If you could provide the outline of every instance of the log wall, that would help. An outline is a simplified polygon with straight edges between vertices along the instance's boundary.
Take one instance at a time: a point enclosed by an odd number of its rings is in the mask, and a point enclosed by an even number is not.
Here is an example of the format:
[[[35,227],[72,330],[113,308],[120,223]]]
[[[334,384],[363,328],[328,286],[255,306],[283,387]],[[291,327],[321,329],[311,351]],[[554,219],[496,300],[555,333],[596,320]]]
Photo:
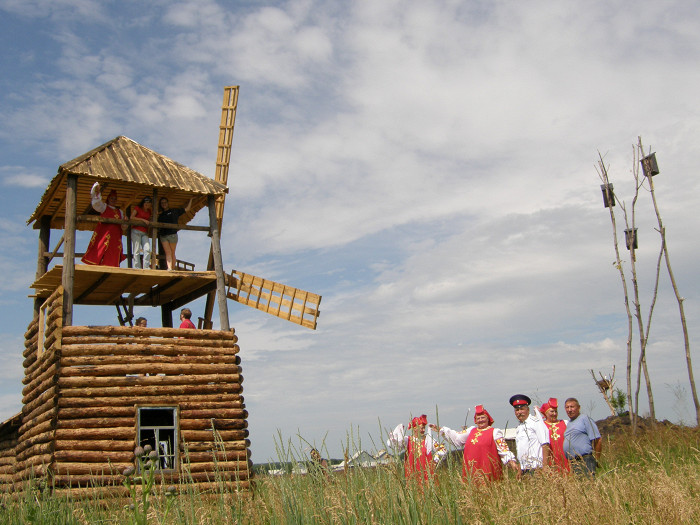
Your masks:
[[[56,413],[52,445],[45,451],[51,455],[54,484],[61,486],[84,486],[88,484],[121,484],[123,469],[134,464],[133,451],[137,443],[137,409],[141,406],[177,407],[179,426],[179,468],[161,475],[170,482],[182,481],[205,483],[220,480],[238,488],[247,488],[252,466],[250,459],[246,412],[242,392],[237,340],[233,331],[187,330],[164,328],[68,326],[62,328],[61,348],[55,365],[56,381],[46,383],[55,387],[54,401]]]
[[[14,487],[14,474],[16,462],[15,456],[16,447],[18,440],[18,432],[21,421],[21,414],[19,414],[0,424],[0,493],[11,492]]]
[[[31,322],[25,335],[24,365],[25,375],[23,379],[21,425],[18,430],[18,439],[15,447],[14,482],[18,483],[31,477],[40,477],[46,475],[53,460],[54,438],[57,420],[57,387],[62,331],[63,289],[59,286],[44,303],[39,317]]]

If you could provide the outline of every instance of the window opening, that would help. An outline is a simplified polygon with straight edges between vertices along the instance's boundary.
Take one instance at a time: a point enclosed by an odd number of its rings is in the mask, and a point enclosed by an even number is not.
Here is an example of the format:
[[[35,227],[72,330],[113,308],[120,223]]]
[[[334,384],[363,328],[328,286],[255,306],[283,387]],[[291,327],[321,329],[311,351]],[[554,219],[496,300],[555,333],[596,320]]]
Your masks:
[[[163,470],[175,470],[177,463],[177,407],[138,407],[138,442],[140,446],[150,445],[152,449],[158,451],[159,457],[158,469]]]
[[[37,340],[37,358],[41,357],[45,349],[44,345],[47,328],[48,319],[50,315],[51,311],[51,299],[49,298],[41,305],[39,313],[38,325],[39,329]]]

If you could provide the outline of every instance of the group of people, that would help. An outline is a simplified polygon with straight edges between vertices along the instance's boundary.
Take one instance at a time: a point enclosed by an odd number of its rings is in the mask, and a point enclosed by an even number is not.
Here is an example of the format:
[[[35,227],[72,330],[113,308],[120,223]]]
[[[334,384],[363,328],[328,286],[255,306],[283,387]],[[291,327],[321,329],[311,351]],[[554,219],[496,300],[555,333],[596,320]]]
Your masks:
[[[447,454],[447,448],[432,436],[430,431],[434,431],[463,452],[463,480],[481,483],[502,479],[504,467],[512,469],[518,478],[531,475],[544,468],[555,469],[563,473],[594,476],[602,449],[601,436],[596,424],[589,416],[580,414],[580,404],[576,398],[567,398],[564,405],[569,420],[558,420],[558,398],[551,398],[540,406],[531,408],[531,398],[522,394],[515,394],[509,401],[519,422],[515,435],[515,454],[511,451],[505,438],[503,430],[493,427],[494,420],[483,405],[475,406],[474,425],[459,430],[428,424],[426,414],[413,418],[407,428],[401,423],[390,434],[386,445],[398,451],[405,451],[404,467],[406,479],[429,480],[437,467]]]
[[[118,266],[127,257],[123,254],[122,237],[128,227],[124,224],[100,222],[95,229],[83,258],[82,263],[93,265]],[[152,252],[151,241],[148,232],[153,215],[152,198],[144,197],[139,204],[132,207],[130,219],[140,224],[132,226],[131,237],[133,258],[132,263],[133,268],[149,268]],[[110,191],[105,202],[102,198],[100,186],[97,181],[91,188],[91,204],[94,210],[98,212],[102,218],[124,220],[124,213],[117,206],[117,190]],[[158,233],[165,255],[167,270],[175,269],[177,260],[175,253],[178,240],[178,230],[174,228],[160,228]],[[191,210],[192,198],[184,208],[170,208],[167,197],[159,198],[160,212],[156,219],[158,223],[177,225],[180,217]]]
[[[179,328],[184,329],[196,329],[195,325],[191,322],[192,313],[189,308],[183,308],[180,313],[180,319],[181,323]],[[147,319],[144,317],[138,317],[135,321],[134,327],[147,327]]]

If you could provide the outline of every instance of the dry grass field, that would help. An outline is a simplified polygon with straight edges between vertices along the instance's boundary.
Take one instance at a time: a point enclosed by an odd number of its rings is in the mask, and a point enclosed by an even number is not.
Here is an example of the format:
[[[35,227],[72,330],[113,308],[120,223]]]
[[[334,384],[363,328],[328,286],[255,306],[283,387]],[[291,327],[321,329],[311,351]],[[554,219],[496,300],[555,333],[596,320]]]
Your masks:
[[[421,488],[405,484],[400,463],[375,469],[352,469],[344,473],[275,476],[257,476],[254,491],[241,495],[224,490],[202,493],[185,484],[176,496],[166,496],[165,487],[156,487],[144,523],[289,524],[441,524],[445,523],[522,524],[560,523],[573,524],[673,524],[700,523],[700,432],[697,428],[662,427],[632,435],[622,431],[604,436],[604,456],[596,479],[580,479],[551,472],[518,481],[511,475],[502,481],[483,487],[465,485],[461,480],[461,465],[454,463],[440,470],[435,485]],[[138,522],[129,500],[102,496],[97,493],[78,499],[65,494],[58,495],[27,488],[23,493],[2,496],[0,524],[121,524]],[[283,450],[286,458],[293,454]]]

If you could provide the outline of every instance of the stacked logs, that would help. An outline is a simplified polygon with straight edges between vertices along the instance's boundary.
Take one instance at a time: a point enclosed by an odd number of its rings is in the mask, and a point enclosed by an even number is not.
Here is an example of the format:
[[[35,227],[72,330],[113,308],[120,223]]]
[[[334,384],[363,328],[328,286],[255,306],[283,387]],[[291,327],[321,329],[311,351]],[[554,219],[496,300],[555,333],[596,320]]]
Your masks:
[[[18,431],[21,421],[21,413],[0,424],[0,493],[7,492],[11,492],[14,488],[14,474],[16,462],[15,455],[15,451],[18,440]]]
[[[53,459],[53,440],[56,427],[58,380],[62,324],[62,313],[63,295],[60,286],[43,304],[39,318],[31,322],[25,335],[24,366],[22,423],[18,430],[18,441],[15,448],[16,458],[14,468],[16,481],[45,476]]]
[[[224,483],[236,489],[248,488],[252,465],[249,459],[249,445],[245,407],[242,393],[237,338],[232,331],[190,330],[159,328],[74,326],[63,327],[57,384],[57,411],[52,468],[54,483],[59,486],[120,484],[123,478],[120,473],[127,467],[134,465],[134,451],[137,435],[137,408],[141,406],[178,407],[179,467],[173,472],[163,472],[162,476],[166,482],[191,482],[212,486]]]

